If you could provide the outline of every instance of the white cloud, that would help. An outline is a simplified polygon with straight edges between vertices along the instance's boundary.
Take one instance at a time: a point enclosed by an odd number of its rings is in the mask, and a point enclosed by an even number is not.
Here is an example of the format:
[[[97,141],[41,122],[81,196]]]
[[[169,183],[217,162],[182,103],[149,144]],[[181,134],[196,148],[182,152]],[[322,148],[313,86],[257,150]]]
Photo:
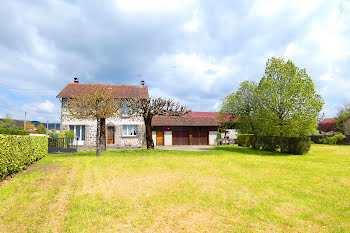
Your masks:
[[[326,73],[320,76],[320,80],[327,81],[334,80],[334,78],[330,75],[332,74]]]
[[[122,10],[124,11],[131,12],[138,12],[157,11],[176,11],[189,5],[193,1],[189,0],[138,0],[117,0],[116,2],[118,7]]]
[[[184,30],[190,32],[194,32],[198,31],[198,29],[200,25],[200,23],[198,19],[193,19],[189,21],[184,24]]]
[[[337,0],[333,1],[322,0],[310,1],[301,0],[277,1],[240,1],[152,0],[148,1],[140,0],[63,1],[53,0],[38,3],[34,1],[18,1],[4,0],[0,9],[0,53],[2,57],[0,61],[0,83],[6,88],[34,88],[41,89],[50,88],[61,89],[77,75],[83,83],[139,84],[138,72],[143,75],[152,95],[160,95],[176,99],[196,110],[208,111],[213,110],[223,96],[236,89],[240,81],[248,79],[258,81],[263,74],[266,60],[272,56],[290,58],[299,68],[305,68],[326,100],[325,110],[329,116],[334,116],[334,106],[340,105],[350,97],[350,1]],[[23,112],[28,111],[33,120],[59,119],[59,101],[54,98],[59,91],[5,91],[7,106],[13,115],[23,118]],[[52,111],[58,115],[38,113],[34,111],[43,112]],[[0,114],[7,112],[0,108]]]
[[[53,113],[57,108],[57,105],[54,104],[50,101],[46,100],[43,102],[39,103],[39,105],[37,107],[38,110],[49,113]]]
[[[302,20],[310,15],[325,1],[321,0],[307,0],[309,1],[301,0],[258,0],[254,2],[251,12],[252,16],[256,16],[261,17],[272,19],[277,16],[284,17],[288,17],[288,14],[292,15],[294,20]]]

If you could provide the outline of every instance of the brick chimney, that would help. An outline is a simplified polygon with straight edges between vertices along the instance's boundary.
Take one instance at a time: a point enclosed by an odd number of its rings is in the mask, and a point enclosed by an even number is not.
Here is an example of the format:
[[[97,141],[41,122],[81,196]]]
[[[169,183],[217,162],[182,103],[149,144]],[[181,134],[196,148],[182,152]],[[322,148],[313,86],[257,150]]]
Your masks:
[[[140,85],[144,86],[144,82],[145,81],[141,80]]]
[[[74,83],[77,84],[79,83],[79,79],[76,77],[74,77]]]

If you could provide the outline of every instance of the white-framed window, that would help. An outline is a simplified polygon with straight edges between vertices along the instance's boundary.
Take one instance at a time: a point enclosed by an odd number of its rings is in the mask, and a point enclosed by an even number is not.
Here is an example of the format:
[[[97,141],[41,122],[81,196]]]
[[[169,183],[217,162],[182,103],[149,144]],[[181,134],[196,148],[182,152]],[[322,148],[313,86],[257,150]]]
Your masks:
[[[138,126],[136,125],[123,125],[122,136],[137,136],[138,134]]]
[[[74,131],[74,136],[75,140],[81,141],[85,141],[86,137],[86,134],[85,125],[70,125],[69,128],[70,130]]]

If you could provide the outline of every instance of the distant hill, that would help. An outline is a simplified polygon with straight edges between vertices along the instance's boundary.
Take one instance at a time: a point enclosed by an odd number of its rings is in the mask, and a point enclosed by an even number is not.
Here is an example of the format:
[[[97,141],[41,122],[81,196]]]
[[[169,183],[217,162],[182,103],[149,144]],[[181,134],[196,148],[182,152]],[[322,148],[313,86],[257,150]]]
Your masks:
[[[14,121],[15,128],[23,129],[24,125],[24,121],[22,120],[14,120],[15,122]],[[55,129],[56,126],[56,129],[60,129],[60,123],[49,123],[48,126],[49,130]],[[47,124],[46,122],[35,121],[31,121],[35,126],[36,127],[37,127],[41,124],[43,124],[46,128]],[[0,122],[4,119],[0,118]],[[30,122],[30,121],[26,121],[29,122]]]
[[[60,129],[60,123],[49,123],[48,126],[49,129],[54,129],[56,125],[56,129]],[[41,123],[42,124],[46,127],[47,125],[48,124],[44,122],[34,121],[30,121],[36,126],[34,127],[38,127]]]

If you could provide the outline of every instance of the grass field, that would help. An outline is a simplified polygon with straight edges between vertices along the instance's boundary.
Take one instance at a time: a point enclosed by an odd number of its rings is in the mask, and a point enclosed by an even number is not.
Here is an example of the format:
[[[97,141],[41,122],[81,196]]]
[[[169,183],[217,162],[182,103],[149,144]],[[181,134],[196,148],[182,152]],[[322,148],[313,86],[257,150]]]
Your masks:
[[[0,232],[350,232],[350,146],[336,146],[314,145],[308,155],[298,156],[285,156],[233,146],[223,146],[214,151],[193,152],[171,151],[112,151],[103,153],[101,158],[96,158],[93,152],[49,155],[27,169],[0,183]]]

